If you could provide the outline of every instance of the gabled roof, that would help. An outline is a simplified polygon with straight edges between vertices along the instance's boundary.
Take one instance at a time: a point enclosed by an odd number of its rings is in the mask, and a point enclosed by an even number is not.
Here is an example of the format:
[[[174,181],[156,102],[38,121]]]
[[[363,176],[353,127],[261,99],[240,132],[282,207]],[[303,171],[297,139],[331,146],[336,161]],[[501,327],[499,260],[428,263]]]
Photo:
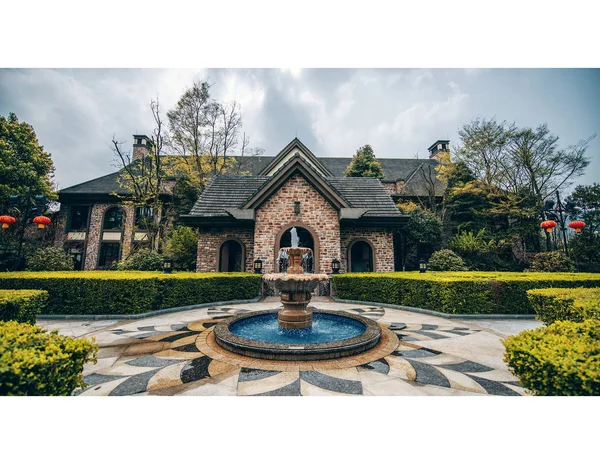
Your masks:
[[[251,195],[243,206],[246,209],[253,209],[259,207],[289,179],[294,175],[298,173],[302,175],[324,198],[338,210],[342,208],[351,206],[346,199],[337,192],[325,179],[316,168],[309,163],[301,154],[297,153],[287,160],[252,196]]]
[[[396,206],[388,192],[379,180],[375,178],[358,178],[341,177],[327,179],[328,183],[333,187],[350,203],[353,208],[364,208],[368,211],[361,217],[382,217],[401,216],[401,213]]]
[[[319,159],[296,137],[277,155],[273,159],[270,163],[259,172],[259,175],[274,175],[275,172],[280,169],[282,165],[286,163],[288,158],[299,155],[305,157],[307,162],[323,176],[332,176],[332,174],[325,165],[323,165]]]

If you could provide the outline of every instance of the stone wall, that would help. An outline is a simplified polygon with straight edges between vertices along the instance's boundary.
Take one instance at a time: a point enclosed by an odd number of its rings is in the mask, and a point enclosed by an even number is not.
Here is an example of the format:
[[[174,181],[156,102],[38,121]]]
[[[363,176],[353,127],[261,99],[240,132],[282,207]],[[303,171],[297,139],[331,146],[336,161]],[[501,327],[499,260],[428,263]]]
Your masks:
[[[296,174],[256,210],[256,216],[254,240],[254,250],[255,256],[263,261],[263,273],[274,272],[276,240],[279,234],[293,226],[304,227],[313,233],[315,245],[319,250],[319,268],[314,270],[323,273],[331,273],[331,263],[334,258],[340,259],[340,231],[338,213],[308,182],[302,175]],[[300,201],[300,212],[296,215],[294,208],[294,201]]]
[[[197,259],[197,272],[218,272],[218,262],[220,247],[223,242],[229,239],[237,239],[243,243],[245,248],[245,272],[253,272],[254,250],[254,231],[250,228],[214,228],[206,230],[200,230],[199,235]]]
[[[341,272],[348,272],[348,247],[355,239],[364,239],[370,243],[373,248],[374,272],[394,272],[394,255],[393,234],[391,230],[383,228],[341,228]]]

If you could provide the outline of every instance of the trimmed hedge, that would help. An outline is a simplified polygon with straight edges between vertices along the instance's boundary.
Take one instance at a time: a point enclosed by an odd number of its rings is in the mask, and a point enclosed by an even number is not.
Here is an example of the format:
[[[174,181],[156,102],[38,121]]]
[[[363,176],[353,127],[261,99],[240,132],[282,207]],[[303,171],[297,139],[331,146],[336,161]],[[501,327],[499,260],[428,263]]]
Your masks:
[[[584,322],[558,321],[548,326],[522,332],[503,341],[506,348],[504,360],[526,389],[538,395],[554,395],[575,396],[600,395],[600,320],[588,320]]]
[[[76,339],[66,336],[60,335],[55,331],[49,333],[39,326],[19,323],[14,321],[0,323],[0,396],[28,396],[32,395],[57,396],[69,396],[76,387],[85,387],[82,376],[83,365],[90,361],[96,362],[96,355],[98,348],[93,342],[83,339]]]
[[[506,272],[429,272],[422,274],[418,272],[399,272],[395,273],[353,273],[334,275],[332,279],[336,296],[341,299],[384,303],[423,308],[453,314],[534,314],[534,310],[527,296],[527,290],[536,288],[559,287],[565,288],[582,287],[591,288],[600,286],[600,274],[572,273],[528,273]]]
[[[567,320],[575,322],[581,322],[587,319],[600,319],[600,289],[591,289],[579,288],[575,289],[557,288],[548,288],[546,289],[534,289],[527,292],[528,298],[538,317],[538,319],[546,324],[550,324],[558,320]]]
[[[43,314],[95,314],[138,314],[160,309],[221,301],[242,300],[255,298],[259,293],[261,275],[246,273],[185,273],[165,274],[157,272],[127,271],[72,271],[68,272],[17,272],[0,274],[0,289],[39,289],[48,291],[49,299]]]
[[[48,292],[41,290],[0,290],[0,321],[14,321],[35,324],[37,315],[42,311],[45,306],[48,299]]]

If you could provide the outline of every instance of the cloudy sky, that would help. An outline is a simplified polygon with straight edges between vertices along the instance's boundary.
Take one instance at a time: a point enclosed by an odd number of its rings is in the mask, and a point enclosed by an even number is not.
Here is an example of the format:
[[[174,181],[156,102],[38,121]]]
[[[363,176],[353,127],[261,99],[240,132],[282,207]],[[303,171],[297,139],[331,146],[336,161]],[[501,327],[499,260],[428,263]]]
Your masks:
[[[207,69],[0,69],[0,114],[16,113],[19,119],[33,125],[41,142],[54,159],[59,186],[63,188],[114,171],[113,155],[109,147],[112,137],[131,143],[133,133],[149,133],[153,127],[149,101],[158,96],[164,109],[170,109],[185,89],[196,79],[207,79],[213,84],[212,97],[225,101],[236,100],[241,104],[245,131],[254,146],[265,148],[265,155],[275,155],[296,135],[318,156],[352,157],[358,147],[370,143],[377,157],[427,157],[427,147],[441,137],[456,141],[458,127],[478,116],[514,121],[519,125],[533,126],[546,122],[565,147],[600,131],[600,70],[575,69]],[[600,135],[590,146],[591,165],[581,183],[600,181]]]

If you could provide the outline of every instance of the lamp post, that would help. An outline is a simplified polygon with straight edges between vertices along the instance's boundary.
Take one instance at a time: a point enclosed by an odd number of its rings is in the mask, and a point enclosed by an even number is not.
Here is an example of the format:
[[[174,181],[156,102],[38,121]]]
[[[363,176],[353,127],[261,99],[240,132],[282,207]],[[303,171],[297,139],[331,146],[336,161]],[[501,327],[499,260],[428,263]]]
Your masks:
[[[425,273],[427,270],[427,263],[425,259],[423,258],[421,258],[419,262],[419,272],[421,273]]]
[[[257,274],[261,274],[262,272],[262,264],[263,264],[262,260],[257,258],[253,263],[254,271]]]
[[[577,213],[576,203],[572,201],[568,201],[563,205],[558,191],[556,191],[556,197],[557,201],[551,200],[547,200],[544,205],[544,213],[550,221],[545,222],[551,222],[558,221],[560,225],[560,229],[562,232],[563,243],[566,256],[569,257],[568,244],[566,234],[566,222],[569,217],[573,218]],[[546,228],[548,245],[550,234]]]
[[[341,265],[340,261],[336,258],[335,257],[332,261],[332,274],[339,274],[340,270],[340,265]]]
[[[172,263],[173,263],[172,259],[169,258],[165,258],[163,261],[163,273],[167,274],[171,274],[172,272]]]

